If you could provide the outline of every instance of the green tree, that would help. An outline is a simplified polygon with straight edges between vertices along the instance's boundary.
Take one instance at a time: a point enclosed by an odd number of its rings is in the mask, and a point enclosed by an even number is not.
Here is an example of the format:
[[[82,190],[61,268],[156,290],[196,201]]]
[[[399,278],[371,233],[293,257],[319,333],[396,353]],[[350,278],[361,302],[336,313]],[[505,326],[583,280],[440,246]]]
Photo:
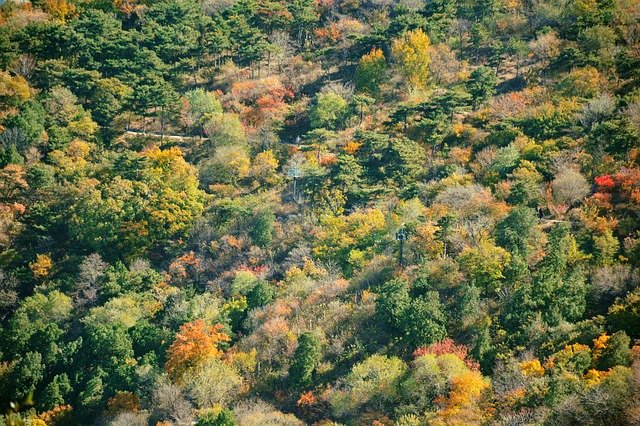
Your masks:
[[[312,128],[320,128],[335,129],[344,127],[349,111],[349,105],[346,99],[336,93],[319,93],[313,106],[310,111],[310,120]]]
[[[184,115],[184,121],[187,126],[201,133],[203,128],[213,114],[220,114],[223,112],[221,103],[220,102],[213,93],[207,92],[202,89],[194,89],[194,90],[187,92],[184,96],[188,104],[186,113]]]
[[[305,388],[311,385],[317,367],[322,355],[321,348],[321,343],[318,337],[309,331],[300,335],[298,339],[298,345],[294,353],[293,360],[289,370],[289,378],[292,384],[298,388]]]
[[[379,92],[379,87],[385,78],[386,62],[384,55],[381,49],[374,48],[369,53],[362,56],[358,65],[356,80],[358,89],[376,96]]]
[[[44,390],[38,405],[39,405],[42,410],[50,410],[58,406],[63,405],[67,402],[67,397],[73,389],[70,381],[66,373],[62,373],[53,377],[53,380],[46,386]]]
[[[251,229],[249,233],[254,243],[258,246],[264,248],[268,247],[271,243],[273,238],[274,228],[276,220],[274,212],[266,210],[268,211],[259,212],[254,219]]]
[[[497,224],[496,229],[496,242],[507,250],[512,254],[526,256],[534,249],[531,245],[534,235],[537,222],[536,211],[528,207],[523,207],[519,206],[514,208],[506,217]]]
[[[316,2],[312,0],[293,0],[289,2],[287,7],[292,16],[292,31],[297,40],[302,44],[305,45],[308,40],[310,35],[315,26],[318,21],[319,17],[316,11]]]
[[[38,352],[26,352],[18,361],[12,371],[11,382],[13,385],[12,397],[14,401],[20,402],[34,392],[44,376],[45,368],[42,362],[42,355]]]
[[[411,347],[415,348],[431,344],[440,341],[446,337],[446,318],[438,293],[433,290],[412,300],[409,306],[405,311],[402,319],[403,337]]]
[[[596,368],[599,370],[605,371],[616,366],[629,366],[631,363],[631,349],[629,348],[631,341],[630,339],[624,331],[618,331],[612,335],[607,341],[605,346],[596,362]]]
[[[476,109],[487,102],[492,97],[495,92],[497,81],[497,77],[495,71],[489,67],[480,66],[474,70],[466,84],[468,90],[472,97],[474,107]]]
[[[329,401],[336,415],[341,416],[348,414],[354,415],[360,412],[366,407],[376,410],[385,409],[385,404],[393,402],[398,396],[398,386],[407,369],[403,361],[396,357],[391,357],[375,354],[354,366],[344,380],[343,388],[334,392],[330,397]]]
[[[404,323],[404,319],[406,312],[409,308],[411,301],[409,294],[409,286],[407,282],[399,279],[394,279],[383,284],[379,291],[376,300],[376,317],[384,324],[389,327],[391,331],[398,335],[402,334]]]

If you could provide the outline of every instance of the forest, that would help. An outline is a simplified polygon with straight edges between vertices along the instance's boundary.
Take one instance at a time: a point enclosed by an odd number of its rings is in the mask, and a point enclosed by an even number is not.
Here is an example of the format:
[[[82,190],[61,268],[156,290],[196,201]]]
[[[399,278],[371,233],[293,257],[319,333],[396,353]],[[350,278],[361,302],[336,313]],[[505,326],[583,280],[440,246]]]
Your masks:
[[[640,0],[5,0],[0,2],[0,426],[287,426],[640,425]]]

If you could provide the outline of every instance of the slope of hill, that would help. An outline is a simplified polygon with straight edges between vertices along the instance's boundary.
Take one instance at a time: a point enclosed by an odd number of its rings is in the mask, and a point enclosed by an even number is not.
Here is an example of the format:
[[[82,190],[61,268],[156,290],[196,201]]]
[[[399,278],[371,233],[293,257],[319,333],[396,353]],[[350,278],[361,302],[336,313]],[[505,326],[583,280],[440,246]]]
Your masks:
[[[34,0],[3,2],[0,11],[0,425],[475,425],[637,425],[640,421],[640,3],[636,0],[176,0]]]

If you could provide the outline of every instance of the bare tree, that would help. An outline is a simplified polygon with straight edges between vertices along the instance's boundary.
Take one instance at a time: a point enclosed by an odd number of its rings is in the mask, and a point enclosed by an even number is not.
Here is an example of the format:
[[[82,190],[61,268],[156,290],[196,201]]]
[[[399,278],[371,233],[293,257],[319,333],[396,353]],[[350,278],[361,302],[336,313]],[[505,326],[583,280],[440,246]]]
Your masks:
[[[11,65],[10,70],[16,74],[28,79],[31,77],[36,66],[36,60],[32,55],[28,54],[23,54],[18,57]]]
[[[192,425],[192,414],[193,408],[184,395],[180,387],[167,381],[159,381],[153,391],[151,402],[151,420],[154,425],[157,421],[167,420],[171,421],[180,426]]]
[[[17,289],[18,285],[18,281],[13,277],[9,275],[0,269],[0,320],[1,322],[17,303],[18,299]]]
[[[94,253],[84,258],[79,267],[79,272],[78,281],[74,298],[76,306],[81,307],[86,305],[91,306],[97,299],[99,289],[98,284],[99,279],[103,276],[104,272],[109,265],[103,261],[99,254]]]

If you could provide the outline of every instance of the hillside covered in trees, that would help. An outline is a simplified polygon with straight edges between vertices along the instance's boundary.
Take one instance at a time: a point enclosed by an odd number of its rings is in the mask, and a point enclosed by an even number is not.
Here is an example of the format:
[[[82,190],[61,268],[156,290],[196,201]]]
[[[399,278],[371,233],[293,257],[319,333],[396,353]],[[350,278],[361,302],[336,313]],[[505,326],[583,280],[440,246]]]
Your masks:
[[[0,425],[226,426],[301,425],[639,425],[640,421],[640,6],[639,0],[6,0],[0,6]]]

